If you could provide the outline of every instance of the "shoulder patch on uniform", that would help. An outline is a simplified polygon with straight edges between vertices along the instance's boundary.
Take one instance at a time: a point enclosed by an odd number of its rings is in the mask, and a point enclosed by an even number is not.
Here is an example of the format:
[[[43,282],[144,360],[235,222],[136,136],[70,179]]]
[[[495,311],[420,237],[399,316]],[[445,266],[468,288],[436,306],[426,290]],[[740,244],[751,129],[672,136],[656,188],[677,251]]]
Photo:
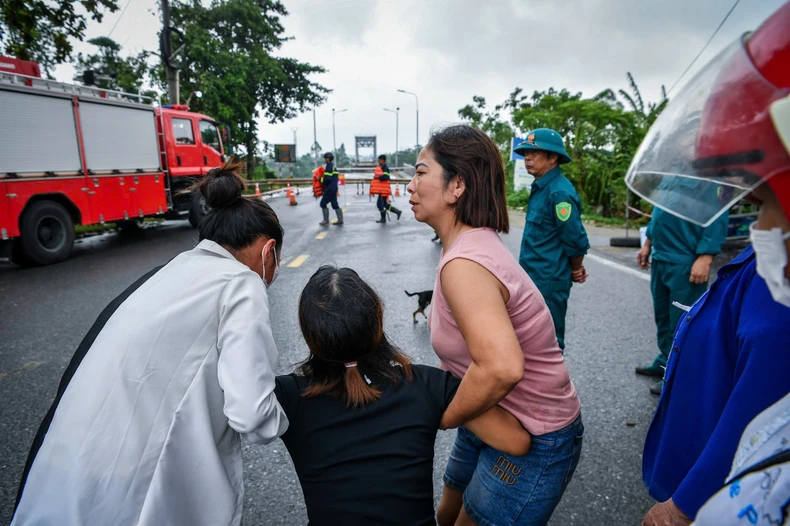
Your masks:
[[[559,219],[564,222],[570,218],[572,210],[572,205],[567,202],[560,202],[555,206],[556,214]]]

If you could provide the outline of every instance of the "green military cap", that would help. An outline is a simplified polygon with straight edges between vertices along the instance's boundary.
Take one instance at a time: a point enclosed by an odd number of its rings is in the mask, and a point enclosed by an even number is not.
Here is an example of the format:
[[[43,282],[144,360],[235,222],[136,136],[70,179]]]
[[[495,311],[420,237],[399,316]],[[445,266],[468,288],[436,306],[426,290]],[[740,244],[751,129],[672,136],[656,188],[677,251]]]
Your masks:
[[[546,128],[538,128],[527,133],[527,140],[517,146],[514,151],[522,156],[528,150],[543,150],[549,152],[555,153],[559,155],[559,164],[571,163],[571,159],[564,148],[564,142],[559,133],[554,130]]]

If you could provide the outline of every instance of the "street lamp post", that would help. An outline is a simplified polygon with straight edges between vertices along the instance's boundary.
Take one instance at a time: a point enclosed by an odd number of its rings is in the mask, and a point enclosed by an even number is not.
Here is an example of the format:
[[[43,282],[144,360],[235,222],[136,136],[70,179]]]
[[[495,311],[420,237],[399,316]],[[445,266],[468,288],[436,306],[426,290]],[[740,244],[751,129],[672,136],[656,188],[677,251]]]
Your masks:
[[[315,161],[317,165],[319,161],[319,153],[317,147],[317,142],[316,119],[316,114],[315,109],[314,107],[312,111],[313,113],[313,119],[314,137],[314,141],[313,146]]]
[[[396,110],[392,110],[390,109],[384,108],[384,111],[395,113],[396,117],[396,136],[395,141],[396,139],[395,158],[395,167],[398,168],[398,159],[399,143],[398,139],[399,135],[399,107],[396,107]]]
[[[336,143],[335,122],[335,114],[344,112],[348,111],[347,109],[337,110],[336,111],[333,107],[332,112],[333,136],[333,153],[336,157],[337,152],[336,149]]]
[[[293,133],[294,143],[293,159],[294,161],[295,162],[291,164],[291,176],[293,176],[294,175],[294,163],[298,161],[297,152],[297,137],[296,133],[299,128],[297,127],[292,127],[291,129]]]
[[[412,92],[407,91],[402,89],[397,89],[398,92],[412,95],[415,97],[416,105],[416,146],[418,151],[417,154],[419,154],[419,103],[417,94]]]

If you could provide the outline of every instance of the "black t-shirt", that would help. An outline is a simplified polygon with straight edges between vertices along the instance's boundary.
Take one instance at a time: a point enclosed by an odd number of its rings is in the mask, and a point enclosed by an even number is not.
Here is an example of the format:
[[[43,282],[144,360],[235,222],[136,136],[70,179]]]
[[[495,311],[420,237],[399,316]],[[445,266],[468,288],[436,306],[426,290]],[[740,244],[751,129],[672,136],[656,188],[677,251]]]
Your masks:
[[[435,524],[433,501],[433,469],[434,443],[442,415],[457,390],[460,381],[447,372],[429,366],[413,365],[413,382],[402,381],[397,384],[383,377],[370,377],[372,384],[382,391],[381,399],[363,408],[349,408],[343,400],[326,395],[314,398],[301,398],[301,392],[309,385],[306,378],[294,375],[277,376],[276,395],[290,422],[289,428],[282,438],[294,463],[302,488],[311,525],[430,525]]]

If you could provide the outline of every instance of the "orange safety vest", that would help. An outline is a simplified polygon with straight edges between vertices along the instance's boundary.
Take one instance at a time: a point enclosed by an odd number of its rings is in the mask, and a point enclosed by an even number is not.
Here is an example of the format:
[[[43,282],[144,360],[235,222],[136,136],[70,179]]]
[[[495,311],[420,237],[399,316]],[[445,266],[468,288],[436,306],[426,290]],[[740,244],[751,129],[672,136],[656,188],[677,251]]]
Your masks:
[[[370,187],[370,194],[376,195],[380,195],[383,197],[389,197],[391,193],[390,181],[382,181],[378,178],[384,173],[381,167],[376,167],[374,171],[374,175]]]
[[[323,196],[323,187],[321,181],[324,175],[325,171],[324,166],[320,166],[314,171],[313,178],[313,193],[316,198]]]

